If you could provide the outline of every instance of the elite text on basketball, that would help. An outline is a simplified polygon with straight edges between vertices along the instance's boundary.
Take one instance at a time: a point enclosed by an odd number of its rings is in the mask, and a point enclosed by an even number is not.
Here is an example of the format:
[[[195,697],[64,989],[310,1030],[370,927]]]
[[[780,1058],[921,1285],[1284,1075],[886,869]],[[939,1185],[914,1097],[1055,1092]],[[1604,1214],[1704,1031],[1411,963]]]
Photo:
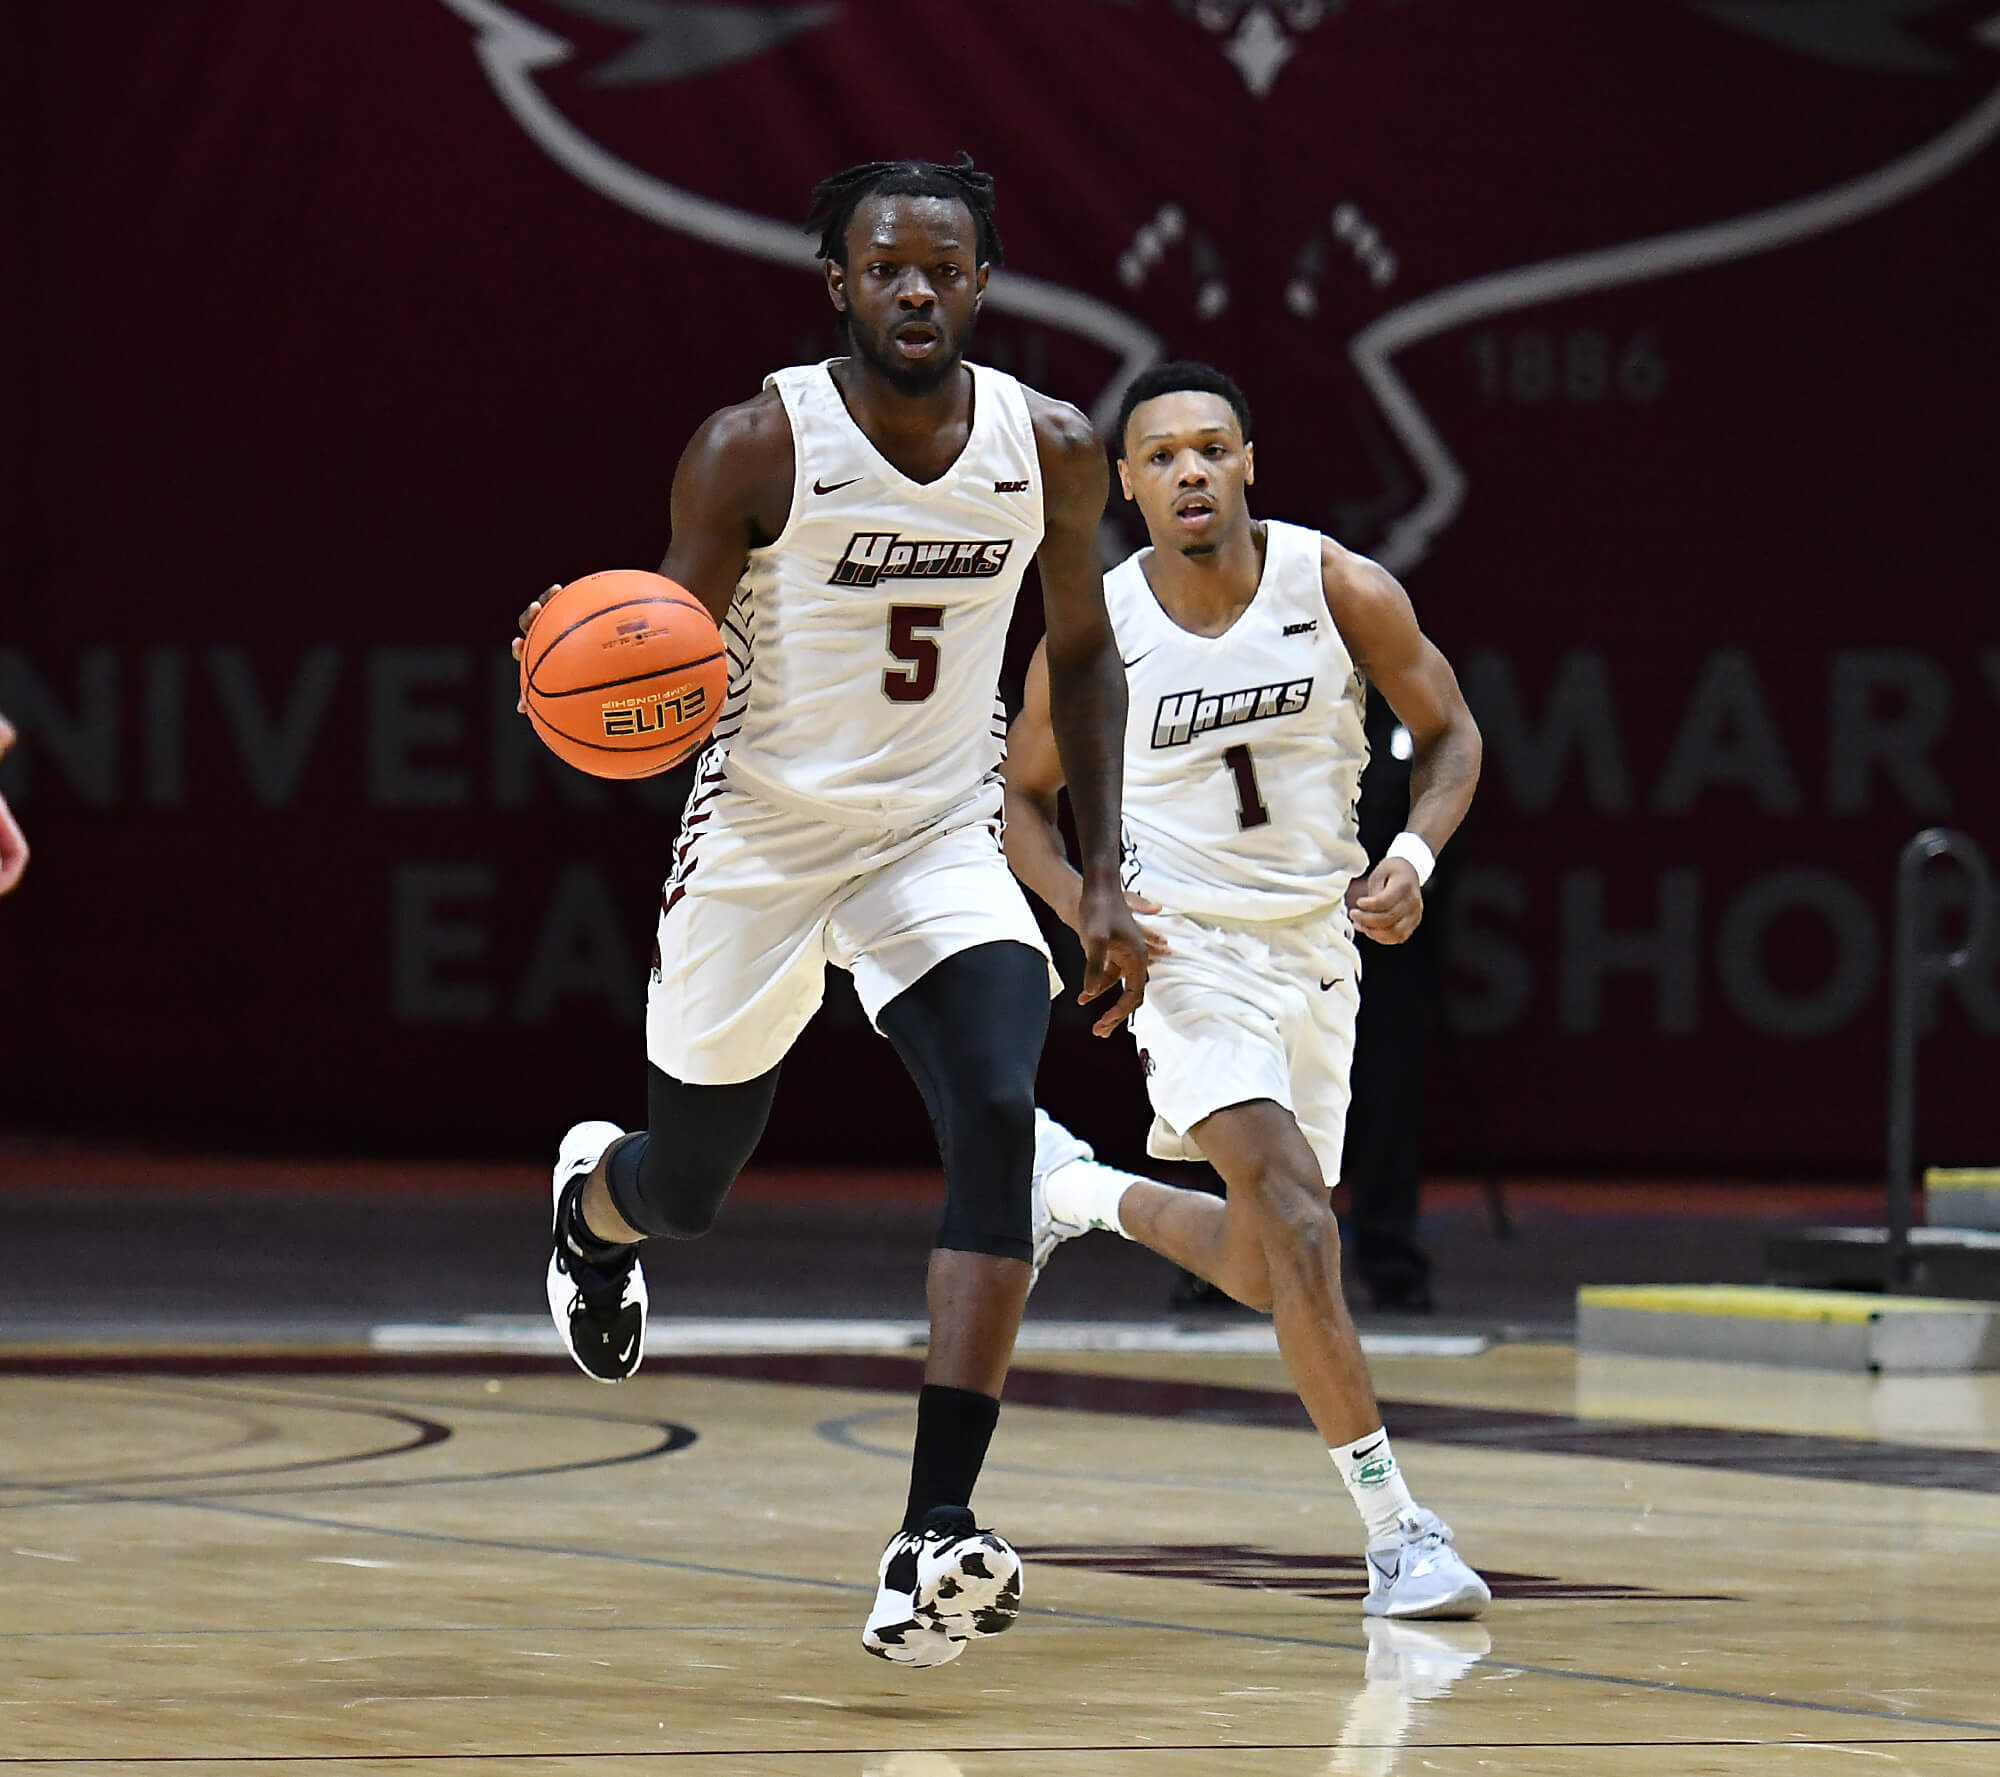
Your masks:
[[[601,707],[604,734],[608,737],[664,731],[671,721],[675,726],[695,720],[703,714],[707,705],[706,688],[696,683],[673,692],[651,694],[605,702]]]

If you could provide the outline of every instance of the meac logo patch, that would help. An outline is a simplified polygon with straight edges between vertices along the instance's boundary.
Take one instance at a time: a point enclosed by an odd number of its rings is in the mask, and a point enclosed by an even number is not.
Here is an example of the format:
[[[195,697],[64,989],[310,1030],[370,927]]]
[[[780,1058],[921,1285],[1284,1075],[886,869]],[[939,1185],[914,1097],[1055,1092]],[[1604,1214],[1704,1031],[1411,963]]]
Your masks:
[[[1002,573],[1012,548],[1012,540],[906,540],[898,533],[854,533],[828,581],[834,585],[870,587],[886,579],[925,578],[992,578]]]

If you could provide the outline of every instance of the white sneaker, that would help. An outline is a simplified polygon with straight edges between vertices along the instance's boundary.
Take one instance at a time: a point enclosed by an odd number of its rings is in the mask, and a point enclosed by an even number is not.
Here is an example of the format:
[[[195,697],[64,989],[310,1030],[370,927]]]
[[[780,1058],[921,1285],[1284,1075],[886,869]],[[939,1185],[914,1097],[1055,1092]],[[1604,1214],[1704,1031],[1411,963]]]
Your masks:
[[[1018,1618],[1023,1568],[1018,1555],[995,1531],[978,1529],[971,1511],[961,1507],[934,1507],[917,1532],[900,1531],[888,1542],[878,1567],[878,1594],[861,1638],[866,1651],[896,1663],[925,1667],[948,1663],[962,1653],[967,1640],[1004,1633]]]
[[[1031,1213],[1032,1267],[1031,1288],[1058,1244],[1097,1228],[1112,1228],[1112,1224],[1093,1219],[1079,1206],[1064,1201],[1061,1172],[1075,1161],[1094,1162],[1094,1150],[1039,1108],[1035,1109],[1035,1145],[1032,1178]]]
[[[949,1663],[964,1652],[966,1637],[955,1638],[919,1618],[917,1610],[918,1567],[923,1539],[919,1533],[900,1531],[887,1544],[878,1565],[878,1594],[863,1629],[862,1644],[867,1652],[894,1663],[923,1668]]]
[[[1454,1552],[1451,1529],[1431,1511],[1420,1508],[1403,1518],[1394,1533],[1370,1543],[1365,1553],[1370,1587],[1361,1607],[1368,1616],[1395,1618],[1477,1618],[1492,1600],[1487,1584]]]
[[[594,1266],[569,1246],[555,1228],[546,1279],[547,1300],[560,1339],[580,1369],[594,1380],[611,1384],[627,1379],[641,1366],[648,1307],[646,1286],[635,1244],[622,1264]],[[573,1126],[561,1141],[552,1181],[553,1206],[558,1212],[567,1185],[593,1169],[609,1144],[626,1132],[608,1121],[590,1121]]]

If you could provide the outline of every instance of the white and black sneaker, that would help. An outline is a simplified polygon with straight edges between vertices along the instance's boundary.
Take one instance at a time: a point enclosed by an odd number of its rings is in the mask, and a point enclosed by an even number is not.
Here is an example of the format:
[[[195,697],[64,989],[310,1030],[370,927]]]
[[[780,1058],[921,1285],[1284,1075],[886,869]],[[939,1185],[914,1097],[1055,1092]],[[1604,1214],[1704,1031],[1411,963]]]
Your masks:
[[[862,1640],[865,1651],[896,1664],[928,1668],[953,1661],[964,1651],[966,1637],[952,1637],[939,1628],[919,1618],[916,1602],[919,1562],[924,1538],[917,1532],[899,1531],[888,1543],[878,1565],[878,1593],[864,1627]]]
[[[968,1640],[1002,1633],[1018,1619],[1023,1569],[1018,1553],[994,1531],[979,1529],[969,1509],[942,1505],[929,1512],[917,1532],[899,1531],[886,1546],[878,1568],[878,1594],[861,1638],[866,1651],[896,1663],[922,1667],[941,1665],[959,1657]]]
[[[1369,1588],[1362,1607],[1367,1616],[1389,1618],[1476,1619],[1492,1601],[1487,1583],[1454,1551],[1452,1530],[1433,1513],[1421,1507],[1403,1517],[1393,1532],[1369,1543],[1366,1552]]]
[[[648,1304],[647,1291],[636,1244],[608,1264],[592,1262],[564,1235],[562,1210],[567,1187],[593,1170],[608,1145],[626,1132],[604,1120],[576,1124],[563,1137],[553,1174],[554,1230],[546,1280],[548,1303],[560,1339],[580,1369],[594,1380],[613,1384],[634,1375],[642,1360]]]

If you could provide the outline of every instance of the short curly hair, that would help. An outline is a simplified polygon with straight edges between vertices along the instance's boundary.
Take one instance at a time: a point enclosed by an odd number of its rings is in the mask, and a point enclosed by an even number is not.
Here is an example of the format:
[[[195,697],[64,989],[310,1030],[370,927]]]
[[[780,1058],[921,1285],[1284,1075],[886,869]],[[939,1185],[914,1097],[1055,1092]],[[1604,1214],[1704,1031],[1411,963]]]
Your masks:
[[[934,196],[963,202],[972,214],[977,232],[976,256],[979,264],[1003,265],[1005,253],[993,219],[995,189],[992,175],[976,168],[969,154],[963,152],[950,164],[911,159],[865,162],[829,177],[814,187],[805,230],[818,236],[817,257],[845,266],[846,231],[859,201],[868,196]]]
[[[1189,360],[1171,360],[1148,367],[1133,380],[1122,397],[1117,419],[1115,436],[1118,456],[1125,456],[1126,429],[1137,405],[1166,393],[1201,392],[1220,396],[1227,401],[1237,417],[1246,443],[1252,436],[1251,408],[1240,386],[1224,372],[1204,362]]]

